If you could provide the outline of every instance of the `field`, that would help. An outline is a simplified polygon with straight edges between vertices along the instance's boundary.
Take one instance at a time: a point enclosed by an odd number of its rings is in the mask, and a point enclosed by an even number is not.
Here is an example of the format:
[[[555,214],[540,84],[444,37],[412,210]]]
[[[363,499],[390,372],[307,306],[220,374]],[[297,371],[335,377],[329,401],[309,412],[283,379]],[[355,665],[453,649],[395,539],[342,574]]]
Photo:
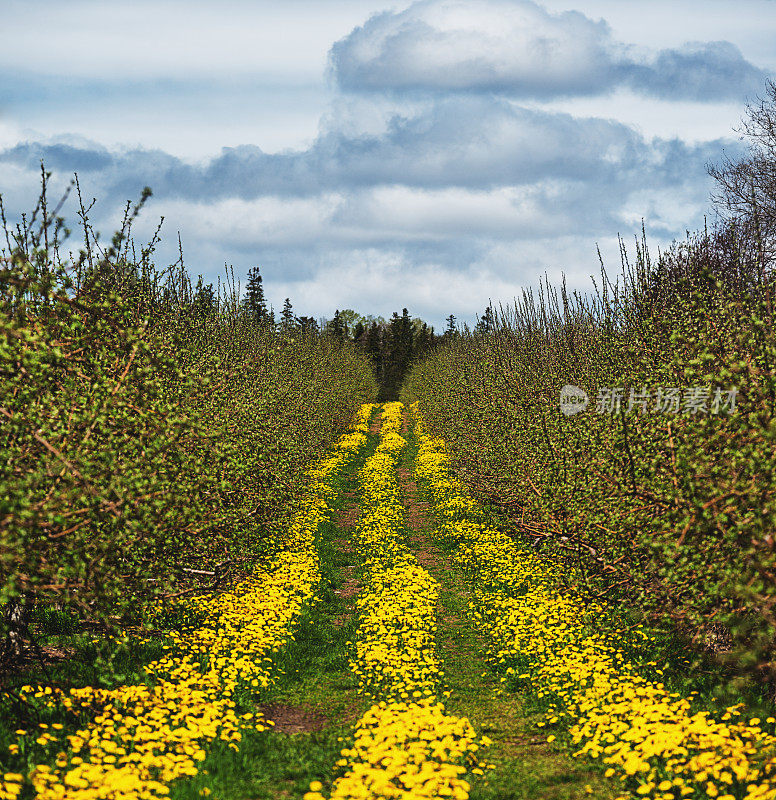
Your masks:
[[[13,228],[0,205],[7,247],[0,256],[0,800],[193,800],[453,798],[460,800],[633,800],[776,800],[776,219],[773,209],[775,85],[752,121],[760,151],[718,173],[729,215],[653,257],[645,235],[632,252],[622,243],[622,273],[583,294],[544,284],[506,307],[489,305],[472,328],[450,316],[443,335],[404,308],[388,320],[338,308],[331,320],[296,315],[288,297],[278,320],[267,303],[259,267],[249,270],[247,286],[194,283],[181,261],[162,272],[151,261],[156,238],[138,251],[130,233],[150,189],[103,245],[80,204],[84,246],[76,260],[60,256],[67,230],[47,199],[45,169],[39,205]]]
[[[450,473],[444,442],[431,437],[416,406],[364,405],[331,452],[305,472],[305,488],[281,552],[269,568],[260,568],[227,591],[185,597],[167,608],[157,630],[135,642],[131,681],[115,675],[112,687],[62,688],[64,662],[16,690],[14,716],[4,716],[5,771],[2,797],[90,797],[339,798],[362,797],[552,798],[601,797],[773,797],[769,766],[776,755],[775,718],[756,717],[753,708],[715,703],[686,671],[686,660],[641,624],[633,624],[614,608],[561,588],[561,567],[503,533]],[[49,637],[65,648],[68,636],[49,622]]]

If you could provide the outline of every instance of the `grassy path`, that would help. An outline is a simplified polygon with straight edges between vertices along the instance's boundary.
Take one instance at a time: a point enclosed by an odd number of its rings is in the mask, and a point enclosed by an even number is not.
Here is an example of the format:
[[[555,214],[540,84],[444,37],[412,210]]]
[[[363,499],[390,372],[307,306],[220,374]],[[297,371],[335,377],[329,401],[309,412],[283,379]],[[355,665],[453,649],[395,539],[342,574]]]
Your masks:
[[[611,800],[627,790],[660,798],[720,795],[712,781],[698,789],[664,778],[665,765],[647,766],[658,777],[618,784],[603,778],[605,765],[574,757],[542,725],[550,715],[531,690],[507,689],[489,665],[496,659],[509,674],[520,661],[509,662],[526,626],[532,643],[556,645],[535,650],[533,666],[552,693],[572,668],[584,676],[598,664],[604,690],[617,702],[616,714],[630,713],[620,731],[630,759],[637,746],[651,747],[669,732],[682,747],[689,736],[675,726],[692,721],[697,748],[725,789],[734,779],[720,770],[735,769],[738,782],[760,780],[756,760],[776,751],[776,737],[766,738],[754,717],[746,723],[723,723],[734,714],[749,719],[733,706],[721,724],[668,699],[681,696],[620,666],[608,643],[596,639],[598,650],[567,647],[556,631],[571,631],[583,641],[597,636],[577,622],[581,609],[544,582],[526,594],[508,595],[536,565],[537,557],[481,520],[450,522],[468,500],[451,484],[422,423],[416,438],[399,403],[386,405],[384,427],[379,410],[365,406],[355,430],[316,474],[286,545],[256,583],[213,597],[217,612],[209,629],[199,620],[192,631],[214,631],[205,651],[217,669],[191,666],[206,687],[218,684],[224,696],[191,691],[200,704],[184,717],[173,700],[148,712],[176,742],[206,726],[235,721],[227,736],[208,735],[208,749],[169,751],[185,768],[162,776],[150,791],[125,797],[168,795],[175,800],[273,800],[280,797],[313,800],[395,797],[398,785],[419,798],[454,797],[458,800],[573,800],[587,796]],[[79,766],[86,739],[96,777],[82,780],[85,797],[124,797],[109,792],[142,756],[115,759],[116,738],[138,727],[145,706],[135,705],[130,713],[103,713],[93,721],[107,730],[68,737],[76,755],[56,754],[57,767]],[[34,795],[21,774],[5,773],[0,798],[30,800]],[[753,783],[728,792],[719,799],[776,797],[776,790]],[[630,732],[641,729],[640,704],[648,701],[655,724],[634,744]],[[64,725],[49,718],[35,744],[47,747]],[[63,798],[43,756],[35,758],[52,791],[40,797]],[[229,678],[238,663],[248,676],[263,675],[262,682],[241,683]],[[436,532],[443,516],[444,542],[471,543],[456,558]],[[154,747],[167,741],[144,723],[140,732]],[[145,686],[119,687],[131,699],[151,697]],[[564,628],[542,613],[562,603]],[[601,744],[613,741],[610,715],[602,719]],[[469,613],[474,600],[483,629],[490,625],[488,641]],[[433,507],[418,489],[416,473],[434,496]],[[623,760],[623,781],[636,774],[631,761]],[[619,680],[636,700],[623,704]],[[60,783],[79,787],[69,772]],[[172,660],[159,667],[173,675]],[[517,603],[513,610],[496,592]],[[476,583],[468,584],[458,563]],[[759,744],[773,748],[758,755]],[[543,605],[528,602],[537,595]]]
[[[311,781],[320,781],[328,794],[333,779],[332,768],[344,743],[351,741],[355,724],[370,703],[356,692],[357,682],[348,665],[357,624],[353,604],[362,587],[362,568],[351,546],[360,511],[360,495],[357,473],[379,442],[380,417],[374,416],[368,446],[337,481],[332,518],[322,529],[319,550],[325,582],[319,602],[304,615],[294,640],[277,656],[277,665],[284,673],[264,695],[260,708],[275,724],[273,731],[247,735],[237,752],[220,747],[211,752],[197,777],[172,785],[172,800],[191,800],[204,796],[225,800],[266,800],[278,798],[301,798]],[[451,693],[445,707],[453,714],[469,717],[478,732],[494,740],[485,757],[497,767],[472,787],[471,800],[570,800],[590,796],[604,800],[615,797],[614,789],[598,772],[547,743],[546,736],[534,724],[542,717],[515,694],[501,693],[499,681],[490,674],[484,655],[487,644],[474,629],[466,613],[469,596],[462,578],[447,553],[433,541],[434,517],[413,480],[415,443],[406,421],[401,434],[409,441],[396,472],[405,511],[408,545],[419,562],[440,585],[437,639],[438,654],[443,663],[446,687]]]
[[[405,422],[403,434],[409,443],[397,472],[406,510],[409,544],[420,564],[431,573],[440,586],[440,602],[437,637],[438,652],[443,659],[446,684],[451,693],[445,707],[452,713],[468,717],[479,733],[485,734],[494,741],[487,751],[487,759],[497,767],[488,774],[487,781],[472,785],[471,800],[570,800],[590,795],[605,800],[616,797],[616,787],[604,779],[599,771],[548,744],[545,735],[535,725],[544,716],[514,693],[501,693],[499,681],[492,676],[484,657],[486,642],[474,629],[466,613],[469,595],[460,572],[453,565],[449,553],[441,549],[432,539],[435,522],[429,504],[423,499],[413,478],[415,442]]]
[[[205,796],[217,800],[273,800],[281,798],[301,798],[311,781],[318,780],[330,785],[332,767],[358,719],[368,704],[356,691],[356,681],[349,667],[349,642],[353,637],[357,620],[353,613],[353,602],[358,590],[358,569],[348,543],[358,515],[358,483],[356,474],[377,443],[377,436],[373,436],[365,450],[333,484],[337,494],[332,504],[332,520],[323,526],[318,545],[324,583],[317,603],[304,613],[294,639],[275,658],[276,667],[283,673],[265,693],[259,706],[265,717],[275,723],[273,730],[246,735],[237,751],[217,747],[208,756],[199,775],[171,786],[171,800],[194,800]]]

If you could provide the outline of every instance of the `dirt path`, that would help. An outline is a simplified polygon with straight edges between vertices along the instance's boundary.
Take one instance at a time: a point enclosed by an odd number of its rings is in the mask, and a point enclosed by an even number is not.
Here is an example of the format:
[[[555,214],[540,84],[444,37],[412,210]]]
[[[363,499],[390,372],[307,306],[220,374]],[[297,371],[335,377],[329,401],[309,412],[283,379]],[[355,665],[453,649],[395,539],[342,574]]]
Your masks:
[[[276,728],[252,760],[250,792],[224,792],[224,800],[301,797],[310,780],[330,781],[341,748],[369,703],[357,691],[357,682],[349,663],[358,623],[354,602],[363,585],[361,564],[353,547],[360,511],[359,469],[378,443],[381,421],[378,414],[370,423],[370,442],[360,458],[337,483],[331,523],[322,534],[319,549],[325,586],[320,600],[303,620],[293,642],[278,656],[285,676],[275,685],[261,706],[267,717],[276,721]],[[414,480],[415,441],[405,416],[402,432],[408,443],[396,472],[404,506],[408,545],[420,563],[438,582],[440,589],[436,643],[450,697],[444,704],[448,712],[468,717],[478,731],[494,741],[485,757],[496,767],[485,781],[473,783],[470,800],[579,800],[587,795],[603,800],[615,797],[613,790],[594,769],[548,744],[536,724],[542,716],[515,694],[500,694],[498,678],[494,678],[485,659],[486,643],[466,616],[470,593],[450,554],[434,540],[435,521],[433,511]],[[236,762],[233,782],[246,772]]]
[[[340,625],[346,624],[352,620],[354,611],[353,600],[360,593],[362,586],[357,574],[356,558],[353,550],[352,543],[355,530],[359,520],[360,510],[360,500],[357,480],[352,478],[341,492],[342,504],[334,513],[334,521],[341,534],[333,539],[332,543],[340,556],[341,563],[340,568],[342,583],[334,590],[344,602],[345,608],[344,613],[336,618],[335,624]]]

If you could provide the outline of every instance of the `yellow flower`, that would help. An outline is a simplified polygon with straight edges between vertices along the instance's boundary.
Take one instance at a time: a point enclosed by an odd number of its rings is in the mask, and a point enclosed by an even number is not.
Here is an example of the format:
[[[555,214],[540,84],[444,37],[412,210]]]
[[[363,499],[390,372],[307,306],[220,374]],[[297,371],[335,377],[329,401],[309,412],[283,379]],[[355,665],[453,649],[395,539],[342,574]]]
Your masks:
[[[519,680],[526,681],[539,698],[558,698],[546,715],[547,724],[568,721],[570,738],[578,748],[575,757],[601,758],[607,765],[606,777],[621,776],[628,786],[646,795],[656,789],[681,797],[692,795],[705,784],[707,797],[718,796],[717,784],[745,783],[748,787],[747,800],[776,798],[776,783],[771,776],[771,764],[776,762],[776,738],[761,728],[759,716],[743,721],[744,705],[730,706],[719,721],[704,712],[694,713],[688,700],[668,691],[663,683],[644,679],[624,657],[617,634],[609,635],[599,624],[608,611],[599,603],[589,602],[573,590],[557,591],[562,568],[502,532],[490,528],[462,485],[451,477],[444,443],[430,437],[417,405],[413,404],[414,433],[419,446],[414,472],[432,502],[440,523],[435,537],[456,549],[453,557],[467,577],[472,590],[469,613],[490,642],[492,664],[500,669],[502,682],[519,671]],[[638,628],[635,632],[643,641],[655,639]]]
[[[265,688],[272,682],[274,656],[292,637],[294,628],[305,607],[313,601],[322,576],[314,538],[329,512],[328,499],[333,496],[331,483],[364,446],[371,407],[363,407],[349,432],[342,436],[329,455],[307,471],[308,485],[289,526],[284,546],[269,569],[261,569],[228,592],[191,598],[180,604],[203,619],[196,630],[173,634],[174,650],[144,667],[150,682],[107,690],[93,687],[73,688],[66,693],[46,687],[29,687],[25,690],[52,703],[59,702],[72,710],[96,708],[100,711],[76,733],[65,737],[74,755],[68,760],[63,751],[57,756],[55,768],[39,764],[29,778],[38,800],[94,800],[98,797],[157,798],[169,794],[168,784],[175,779],[196,774],[209,742],[219,739],[237,750],[242,726],[263,730],[268,726],[257,714],[235,714],[235,693],[243,687]],[[42,735],[35,740],[43,746],[56,741],[63,725],[41,723]],[[200,793],[206,797],[211,791],[205,787]],[[8,775],[2,788],[8,793]]]

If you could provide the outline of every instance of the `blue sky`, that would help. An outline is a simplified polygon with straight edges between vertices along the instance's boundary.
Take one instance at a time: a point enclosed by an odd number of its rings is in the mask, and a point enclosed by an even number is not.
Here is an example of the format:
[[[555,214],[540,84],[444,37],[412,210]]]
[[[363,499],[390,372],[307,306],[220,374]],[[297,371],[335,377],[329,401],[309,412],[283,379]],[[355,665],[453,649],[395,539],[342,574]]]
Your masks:
[[[412,4],[355,0],[227,0],[220,2],[73,0],[69,2],[4,0],[0,52],[0,189],[11,217],[35,204],[40,158],[54,174],[54,193],[77,171],[87,198],[97,197],[92,219],[107,237],[118,223],[123,206],[149,184],[154,191],[136,233],[148,237],[164,215],[159,265],[175,261],[179,231],[189,271],[214,281],[228,263],[243,277],[250,266],[261,266],[269,298],[278,310],[289,295],[298,313],[331,316],[336,307],[387,316],[403,307],[439,326],[449,313],[470,321],[492,300],[506,302],[545,275],[584,290],[598,269],[597,245],[614,271],[617,265],[617,234],[631,241],[643,219],[655,248],[702,224],[712,186],[705,165],[742,149],[733,128],[776,70],[776,0],[653,0],[647,5],[629,0],[421,0]],[[71,200],[64,212],[75,223],[75,206]]]

